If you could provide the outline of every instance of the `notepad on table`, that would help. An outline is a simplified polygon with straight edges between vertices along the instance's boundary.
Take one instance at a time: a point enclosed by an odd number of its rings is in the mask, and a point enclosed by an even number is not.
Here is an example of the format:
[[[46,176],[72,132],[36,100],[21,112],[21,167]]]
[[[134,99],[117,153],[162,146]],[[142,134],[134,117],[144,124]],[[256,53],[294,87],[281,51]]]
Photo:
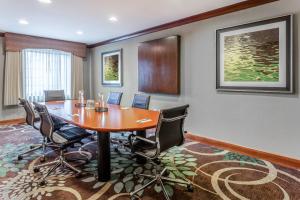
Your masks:
[[[144,123],[152,121],[151,119],[147,118],[139,120],[135,121],[138,123]]]

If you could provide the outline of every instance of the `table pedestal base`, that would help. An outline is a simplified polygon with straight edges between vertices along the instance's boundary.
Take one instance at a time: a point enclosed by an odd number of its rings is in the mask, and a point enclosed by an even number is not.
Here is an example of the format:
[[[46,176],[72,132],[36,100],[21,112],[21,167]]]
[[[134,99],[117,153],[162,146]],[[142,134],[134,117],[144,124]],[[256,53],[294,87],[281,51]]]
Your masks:
[[[111,165],[110,163],[111,161],[110,156],[111,158],[110,149],[110,133],[106,133],[98,132],[98,175],[98,181],[102,182],[106,182],[110,180],[111,178]]]

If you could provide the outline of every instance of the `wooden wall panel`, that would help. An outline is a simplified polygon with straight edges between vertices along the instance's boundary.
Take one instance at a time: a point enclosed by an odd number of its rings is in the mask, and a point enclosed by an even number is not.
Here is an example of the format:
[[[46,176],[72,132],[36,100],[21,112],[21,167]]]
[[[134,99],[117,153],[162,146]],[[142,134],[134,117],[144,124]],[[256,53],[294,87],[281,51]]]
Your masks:
[[[11,33],[5,33],[5,50],[8,51],[21,51],[22,49],[29,48],[42,48],[55,49],[63,51],[70,52],[75,55],[81,57],[85,58],[86,56],[86,48],[87,50],[86,44],[66,41],[53,39],[38,37],[19,34]]]
[[[141,43],[138,49],[138,67],[139,87],[139,91],[144,92],[151,93],[174,94],[180,94],[180,36],[171,36],[169,37],[150,41]]]

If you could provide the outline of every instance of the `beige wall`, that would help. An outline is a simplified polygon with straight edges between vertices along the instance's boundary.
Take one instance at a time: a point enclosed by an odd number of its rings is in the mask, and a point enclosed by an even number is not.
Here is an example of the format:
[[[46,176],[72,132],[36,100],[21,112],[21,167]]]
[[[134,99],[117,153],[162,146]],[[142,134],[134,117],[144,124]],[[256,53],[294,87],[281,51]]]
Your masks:
[[[299,74],[298,67],[299,49],[299,40],[300,0],[281,0],[281,1],[262,6],[183,26],[104,46],[95,48],[91,50],[91,85],[94,97],[98,92],[120,91],[124,91],[123,105],[131,105],[133,95],[137,92],[138,86],[137,72],[138,62],[137,52],[139,42],[163,37],[178,34],[182,36],[181,69],[182,92],[180,96],[152,95],[151,104],[151,108],[164,108],[186,103],[190,104],[189,116],[186,125],[186,129],[196,134],[200,134],[204,136],[265,151],[284,155],[300,159],[299,143],[300,139],[299,127],[300,111],[300,101],[298,92],[293,95],[261,94],[229,93],[219,93],[215,91],[216,58],[215,54],[216,50],[216,46],[215,31],[221,28],[241,24],[290,13],[295,13],[295,59],[296,77],[298,81]],[[100,70],[101,62],[101,53],[107,51],[113,50],[123,48],[124,72],[124,86],[120,88],[116,88],[102,87]],[[297,91],[299,83],[297,82]]]

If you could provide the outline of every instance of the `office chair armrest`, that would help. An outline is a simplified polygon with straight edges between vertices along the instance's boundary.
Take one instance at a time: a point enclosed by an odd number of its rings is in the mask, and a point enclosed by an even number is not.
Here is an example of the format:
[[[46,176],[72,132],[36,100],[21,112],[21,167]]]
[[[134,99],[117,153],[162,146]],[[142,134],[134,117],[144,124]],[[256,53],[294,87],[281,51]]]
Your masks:
[[[130,146],[132,146],[132,141],[136,139],[141,140],[148,143],[155,145],[158,143],[156,142],[143,137],[132,134],[130,135],[129,135],[128,139],[130,143]]]

